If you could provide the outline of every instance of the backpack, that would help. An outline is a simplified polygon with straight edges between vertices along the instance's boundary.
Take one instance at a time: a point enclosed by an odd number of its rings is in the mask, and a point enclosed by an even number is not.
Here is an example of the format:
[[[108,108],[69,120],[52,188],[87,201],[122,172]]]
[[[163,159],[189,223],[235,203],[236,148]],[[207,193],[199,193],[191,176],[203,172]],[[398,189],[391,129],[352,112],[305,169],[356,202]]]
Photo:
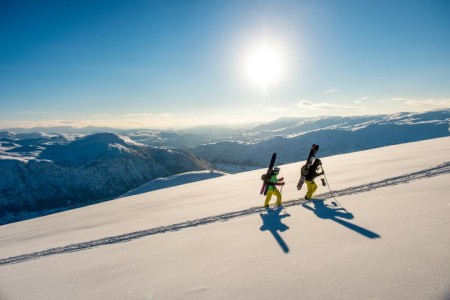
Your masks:
[[[306,176],[308,173],[308,168],[307,164],[306,164],[302,166],[301,169],[301,176]]]
[[[268,183],[269,182],[271,177],[273,174],[272,170],[271,172],[268,173],[270,174],[265,173],[261,175],[261,180],[266,183]]]

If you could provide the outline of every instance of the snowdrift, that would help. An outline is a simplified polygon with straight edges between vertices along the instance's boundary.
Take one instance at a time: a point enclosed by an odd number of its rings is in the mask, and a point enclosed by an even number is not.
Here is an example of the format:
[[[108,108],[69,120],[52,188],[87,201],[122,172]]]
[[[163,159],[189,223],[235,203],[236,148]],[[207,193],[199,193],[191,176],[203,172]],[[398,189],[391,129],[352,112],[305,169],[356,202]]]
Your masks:
[[[157,178],[130,191],[119,197],[121,198],[144,193],[152,191],[181,185],[193,182],[196,182],[214,178],[226,175],[226,173],[212,170],[205,170],[207,171],[202,171],[188,172],[179,174],[165,178]]]
[[[261,170],[230,175],[141,194],[31,220],[0,226],[0,299],[291,299],[449,299],[450,293],[450,138],[442,138],[321,158],[333,194],[320,185],[314,202],[303,202],[305,190],[297,191],[296,186],[302,162],[281,166],[281,175],[287,179],[283,190],[284,209],[262,209],[263,197],[259,195]]]

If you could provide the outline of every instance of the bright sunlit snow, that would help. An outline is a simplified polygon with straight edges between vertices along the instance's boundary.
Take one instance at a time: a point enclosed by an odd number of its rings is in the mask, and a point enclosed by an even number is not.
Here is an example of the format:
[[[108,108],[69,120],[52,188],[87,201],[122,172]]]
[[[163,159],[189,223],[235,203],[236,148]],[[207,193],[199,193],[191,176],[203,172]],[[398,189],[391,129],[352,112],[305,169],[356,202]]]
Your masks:
[[[335,197],[330,196],[327,187],[319,186],[317,194],[318,201],[302,203],[305,190],[297,191],[296,186],[302,162],[281,166],[281,174],[287,180],[283,191],[284,209],[267,211],[261,207],[264,200],[260,193],[262,170],[230,175],[137,195],[31,220],[0,226],[0,299],[448,299],[450,295],[450,139],[448,137],[328,157],[321,157],[328,181]]]
[[[165,178],[158,178],[147,183],[128,192],[120,197],[125,197],[144,193],[160,189],[172,187],[193,182],[196,182],[226,175],[226,173],[210,170],[204,171],[188,172],[179,174]]]

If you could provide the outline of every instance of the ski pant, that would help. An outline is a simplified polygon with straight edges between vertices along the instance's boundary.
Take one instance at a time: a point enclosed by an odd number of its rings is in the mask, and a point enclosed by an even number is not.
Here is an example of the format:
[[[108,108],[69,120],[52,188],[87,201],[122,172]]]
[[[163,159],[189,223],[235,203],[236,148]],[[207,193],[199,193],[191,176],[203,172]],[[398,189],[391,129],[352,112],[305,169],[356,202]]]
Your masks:
[[[270,200],[273,194],[274,195],[277,197],[276,205],[279,206],[281,205],[281,202],[282,196],[279,190],[275,188],[273,190],[269,190],[267,193],[264,206],[268,208]]]
[[[305,180],[305,181],[307,185],[307,190],[308,188],[306,195],[306,199],[311,199],[314,193],[317,189],[317,184],[313,181],[315,180],[309,181]]]

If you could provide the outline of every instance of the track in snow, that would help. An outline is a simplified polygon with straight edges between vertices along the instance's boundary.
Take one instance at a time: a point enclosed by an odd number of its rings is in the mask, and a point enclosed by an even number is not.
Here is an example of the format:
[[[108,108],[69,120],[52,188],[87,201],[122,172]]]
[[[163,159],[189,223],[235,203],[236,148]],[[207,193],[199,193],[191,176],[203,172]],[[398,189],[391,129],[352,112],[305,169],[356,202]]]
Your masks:
[[[157,227],[120,235],[102,238],[100,239],[53,248],[41,251],[0,259],[0,266],[28,261],[54,255],[81,251],[101,246],[126,242],[147,236],[182,230],[188,228],[219,222],[228,221],[236,218],[243,217],[258,213],[265,212],[265,209],[261,207],[253,207],[248,209],[192,220],[187,221],[170,225]],[[450,173],[450,162],[444,162],[444,163],[431,168],[386,179],[379,181],[334,191],[320,194],[316,197],[324,200],[337,197],[367,192],[375,189],[402,184],[408,183],[412,181],[438,176]],[[289,207],[305,203],[304,199],[297,199],[284,202],[284,207]]]

